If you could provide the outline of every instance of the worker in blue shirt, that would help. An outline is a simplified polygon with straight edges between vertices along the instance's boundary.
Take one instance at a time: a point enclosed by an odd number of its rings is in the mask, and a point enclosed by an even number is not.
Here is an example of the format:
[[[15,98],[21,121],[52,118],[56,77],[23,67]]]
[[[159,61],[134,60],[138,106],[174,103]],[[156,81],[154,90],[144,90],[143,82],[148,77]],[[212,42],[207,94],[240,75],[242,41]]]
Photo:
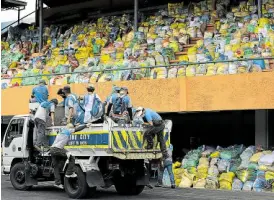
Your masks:
[[[119,93],[121,88],[115,85],[113,85],[111,94],[108,96],[106,100],[103,104],[103,113],[106,114],[105,109],[109,107],[108,106],[110,103],[112,98],[120,96],[119,95]]]
[[[45,101],[48,101],[48,90],[46,86],[46,81],[42,79],[42,80],[39,81],[39,85],[33,88],[32,93],[31,99],[35,98],[35,102],[41,103]]]
[[[136,110],[136,117],[142,117],[144,121],[144,124],[148,125],[147,129],[144,134],[144,139],[147,140],[147,149],[152,149],[153,147],[153,138],[157,135],[158,142],[160,143],[161,153],[162,151],[163,157],[165,160],[168,156],[166,145],[164,139],[163,133],[165,126],[165,124],[160,115],[154,111],[148,108],[146,108],[138,107]]]
[[[98,121],[102,116],[104,114],[103,111],[103,106],[100,98],[99,95],[94,92],[95,91],[95,87],[93,85],[89,85],[87,88],[87,92],[88,92],[83,98],[83,109],[85,113],[84,116],[84,123],[90,123]]]
[[[119,124],[122,123],[126,123],[126,124],[130,123],[131,120],[132,122],[132,106],[130,97],[128,95],[128,89],[124,87],[123,86],[120,90],[119,95],[115,94],[111,96],[108,106],[106,115],[110,117],[114,122]]]
[[[80,125],[83,121],[84,111],[81,111],[81,107],[79,105],[78,101],[78,97],[74,94],[71,93],[71,89],[70,86],[65,86],[63,89],[63,91],[66,97],[65,100],[65,115],[67,122],[67,124],[71,123],[76,124],[80,123]]]
[[[66,96],[63,90],[63,88],[60,88],[57,93],[57,96],[58,94],[61,98],[62,96],[63,101],[62,101],[58,104],[63,107],[65,107],[65,102]]]
[[[109,103],[112,98],[114,97],[118,97],[119,95],[119,91],[120,93],[121,88],[115,85],[113,85],[112,91],[110,95],[107,97],[106,102],[107,103]]]

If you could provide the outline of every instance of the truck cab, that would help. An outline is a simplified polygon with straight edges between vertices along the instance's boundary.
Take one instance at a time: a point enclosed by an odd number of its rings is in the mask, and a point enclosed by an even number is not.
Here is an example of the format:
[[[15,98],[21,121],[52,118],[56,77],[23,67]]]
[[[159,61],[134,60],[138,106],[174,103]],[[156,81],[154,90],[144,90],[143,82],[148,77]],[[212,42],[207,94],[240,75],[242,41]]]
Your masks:
[[[154,148],[149,150],[145,149],[146,143],[143,139],[143,134],[146,128],[140,127],[119,126],[109,118],[102,123],[94,124],[89,127],[81,131],[72,134],[69,141],[65,147],[75,158],[77,178],[67,178],[64,176],[68,163],[67,159],[59,162],[63,165],[62,179],[65,190],[70,198],[82,198],[95,192],[97,187],[108,188],[114,185],[119,194],[136,195],[140,194],[149,182],[148,171],[144,162],[145,159],[160,159],[162,156],[156,136],[154,139]],[[11,183],[16,190],[28,190],[35,185],[42,181],[54,181],[54,170],[52,164],[51,156],[48,151],[40,153],[35,151],[33,144],[35,129],[32,115],[19,115],[13,117],[9,124],[4,137],[3,144],[3,172],[10,175]],[[63,126],[55,126],[47,128],[47,135],[49,146],[53,143],[56,136],[61,130]],[[170,134],[173,123],[169,120],[165,120],[164,138],[167,146],[170,144]]]

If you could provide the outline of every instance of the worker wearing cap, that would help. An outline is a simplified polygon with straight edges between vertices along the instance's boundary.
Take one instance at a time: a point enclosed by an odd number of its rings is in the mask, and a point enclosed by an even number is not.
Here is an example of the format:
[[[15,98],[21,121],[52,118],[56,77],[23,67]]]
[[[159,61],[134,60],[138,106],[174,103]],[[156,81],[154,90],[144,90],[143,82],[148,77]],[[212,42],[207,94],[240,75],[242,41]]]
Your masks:
[[[106,103],[108,103],[112,100],[111,99],[115,97],[116,99],[119,95],[119,93],[121,88],[115,85],[113,85],[112,91],[110,95],[108,97],[107,96]]]
[[[112,98],[116,98],[120,95],[119,94],[121,88],[115,85],[113,85],[111,94],[109,95],[104,103],[104,110],[105,108],[105,107],[109,105],[111,101]],[[104,112],[105,114],[105,111]]]
[[[45,101],[40,104],[35,114],[34,119],[35,124],[36,128],[36,138],[35,136],[36,141],[34,143],[34,147],[39,151],[44,151],[42,150],[48,147],[45,134],[46,128],[46,124],[47,118],[50,114],[52,122],[52,126],[54,126],[54,119],[55,107],[57,106],[58,102],[58,100],[57,99],[53,99],[49,101]]]
[[[33,88],[32,92],[32,96],[30,97],[35,98],[35,100],[36,102],[41,103],[48,100],[48,90],[46,86],[46,81],[42,79],[42,80],[39,81],[39,85]]]
[[[102,117],[103,116],[97,117],[92,115],[92,111],[95,109],[99,109],[100,108],[95,108],[95,106],[99,106],[100,105],[96,104],[96,100],[101,101],[100,97],[96,94],[94,93],[95,89],[96,88],[92,85],[89,85],[87,88],[88,95],[87,93],[86,96],[85,94],[83,103],[85,112],[84,117],[84,123],[88,123],[96,121]]]
[[[60,102],[60,106],[61,104],[64,108],[65,105],[65,102],[66,96],[64,92],[63,88],[61,88],[57,91],[57,95],[59,95],[63,100],[64,101]]]
[[[67,124],[66,128],[61,129],[61,131],[56,137],[50,149],[50,152],[52,159],[53,166],[54,170],[55,182],[54,186],[63,189],[63,185],[61,183],[61,179],[60,172],[63,168],[62,161],[66,161],[68,158],[69,162],[68,167],[65,176],[69,178],[77,177],[77,174],[74,172],[75,168],[75,159],[71,154],[71,153],[64,149],[64,147],[68,142],[71,134],[75,132],[78,132],[82,130],[88,126],[86,125],[81,125],[75,128],[72,124]]]
[[[159,142],[160,142],[160,146],[164,159],[165,159],[168,157],[167,152],[167,150],[163,135],[163,131],[165,127],[165,124],[160,115],[154,111],[148,108],[137,107],[135,116],[137,117],[141,116],[143,119],[145,123],[143,124],[149,125],[144,135],[144,139],[146,139],[148,144],[146,148],[148,149],[152,149],[153,147],[153,138],[154,138],[156,134]]]
[[[71,93],[71,89],[70,86],[65,86],[63,89],[64,94],[66,98],[65,99],[65,115],[67,122],[67,124],[71,123],[75,123],[75,120],[78,114],[77,111],[79,111],[79,105],[77,100],[77,96],[76,95]]]
[[[133,115],[133,119],[132,124],[134,127],[139,127],[143,125],[144,123],[143,117],[138,115],[137,109],[136,108],[132,108]]]
[[[107,116],[111,117],[112,120],[116,123],[122,122],[129,123],[131,120],[132,122],[132,106],[130,97],[128,95],[128,90],[126,87],[122,87],[119,92],[119,95],[113,95],[110,100],[109,103],[107,110]]]

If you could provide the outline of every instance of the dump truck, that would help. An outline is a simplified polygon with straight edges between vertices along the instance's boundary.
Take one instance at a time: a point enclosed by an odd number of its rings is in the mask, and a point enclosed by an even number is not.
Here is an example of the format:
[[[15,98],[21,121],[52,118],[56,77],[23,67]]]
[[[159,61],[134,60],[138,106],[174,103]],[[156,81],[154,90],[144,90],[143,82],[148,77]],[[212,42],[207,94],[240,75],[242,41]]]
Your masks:
[[[122,195],[136,195],[140,194],[149,182],[148,171],[145,164],[145,159],[160,159],[162,156],[156,136],[154,139],[154,145],[153,149],[145,150],[146,142],[143,138],[143,134],[147,128],[144,127],[122,126],[115,123],[108,117],[103,123],[93,124],[89,127],[81,131],[72,134],[69,141],[65,147],[75,158],[76,167],[75,171],[77,178],[69,178],[65,177],[66,170],[68,165],[68,160],[60,160],[63,169],[61,173],[62,181],[65,191],[69,197],[75,199],[82,198],[95,193],[97,188],[108,188],[114,185],[118,193]],[[54,172],[52,164],[51,156],[49,152],[36,152],[33,144],[35,128],[33,120],[33,115],[19,115],[12,117],[5,134],[2,146],[3,154],[3,172],[10,175],[10,181],[14,188],[18,190],[29,190],[41,181],[54,181]],[[56,135],[60,132],[63,127],[55,121],[56,126],[47,128],[47,135],[49,146],[53,144]],[[165,120],[164,138],[167,146],[170,144],[170,135],[173,121]]]

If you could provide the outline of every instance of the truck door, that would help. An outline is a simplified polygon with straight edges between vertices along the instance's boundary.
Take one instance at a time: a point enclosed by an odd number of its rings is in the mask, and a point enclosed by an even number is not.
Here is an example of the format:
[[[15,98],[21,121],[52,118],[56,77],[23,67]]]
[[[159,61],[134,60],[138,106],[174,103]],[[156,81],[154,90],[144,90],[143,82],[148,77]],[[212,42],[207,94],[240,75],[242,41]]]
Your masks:
[[[25,122],[25,118],[13,118],[10,122],[8,128],[7,128],[3,143],[3,164],[4,170],[5,172],[9,172],[12,161],[14,158],[23,158],[23,133],[26,128]]]

